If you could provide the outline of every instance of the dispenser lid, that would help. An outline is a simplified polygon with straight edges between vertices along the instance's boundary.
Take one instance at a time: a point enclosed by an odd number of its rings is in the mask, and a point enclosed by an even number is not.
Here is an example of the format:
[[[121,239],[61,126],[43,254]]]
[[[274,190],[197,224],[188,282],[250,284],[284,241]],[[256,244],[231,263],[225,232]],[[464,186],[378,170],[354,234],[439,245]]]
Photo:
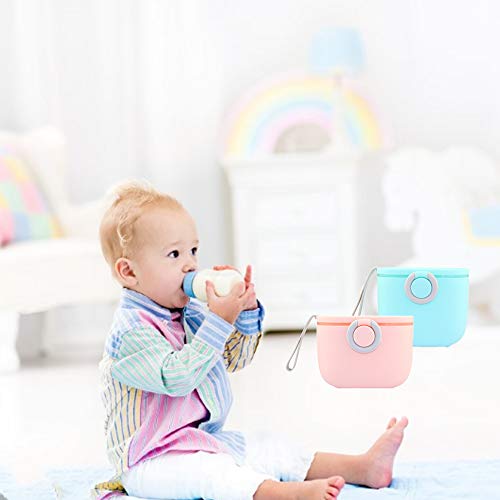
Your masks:
[[[410,267],[406,268],[400,267],[379,267],[377,270],[377,277],[398,277],[405,278],[414,273],[418,274],[431,273],[437,278],[467,278],[469,275],[469,270],[466,268],[457,268],[435,267]]]
[[[317,325],[342,326],[349,326],[354,320],[373,320],[381,326],[389,325],[400,326],[413,325],[414,321],[414,316],[377,316],[373,315],[359,316],[321,316],[317,316]]]

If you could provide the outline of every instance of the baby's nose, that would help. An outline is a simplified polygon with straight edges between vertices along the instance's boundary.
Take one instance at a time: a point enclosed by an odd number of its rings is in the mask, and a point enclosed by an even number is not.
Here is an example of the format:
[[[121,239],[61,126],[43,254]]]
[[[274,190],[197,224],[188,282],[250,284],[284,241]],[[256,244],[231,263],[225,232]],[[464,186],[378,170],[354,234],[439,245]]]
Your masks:
[[[182,269],[184,273],[186,273],[197,270],[196,269],[196,264],[193,262],[189,262],[185,264],[184,265]]]

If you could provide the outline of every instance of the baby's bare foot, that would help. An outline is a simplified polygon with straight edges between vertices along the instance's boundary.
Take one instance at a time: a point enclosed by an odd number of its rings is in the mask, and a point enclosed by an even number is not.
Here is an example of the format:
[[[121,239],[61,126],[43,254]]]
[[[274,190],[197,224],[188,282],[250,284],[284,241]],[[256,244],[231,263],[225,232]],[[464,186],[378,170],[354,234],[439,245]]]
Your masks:
[[[405,416],[398,421],[394,418],[391,419],[386,430],[368,451],[365,456],[367,461],[366,478],[365,485],[374,488],[381,488],[389,486],[392,480],[394,459],[403,439],[404,434],[404,430],[408,424],[408,420]]]
[[[326,479],[322,479],[309,481],[306,481],[302,484],[304,488],[303,491],[298,492],[297,500],[310,500],[314,499],[321,500],[329,500],[336,499],[338,496],[345,483],[344,479],[340,476],[333,476]]]
[[[297,500],[335,500],[338,496],[345,483],[344,478],[340,476],[333,476],[326,479],[315,479],[311,481],[305,481],[301,483],[294,483],[298,487],[294,490],[295,495],[288,497]]]
[[[326,479],[311,480],[296,482],[279,482],[272,480],[265,480],[258,488],[253,498],[255,500],[273,500],[286,498],[292,500],[335,500],[345,484],[345,480],[340,476],[333,476]]]

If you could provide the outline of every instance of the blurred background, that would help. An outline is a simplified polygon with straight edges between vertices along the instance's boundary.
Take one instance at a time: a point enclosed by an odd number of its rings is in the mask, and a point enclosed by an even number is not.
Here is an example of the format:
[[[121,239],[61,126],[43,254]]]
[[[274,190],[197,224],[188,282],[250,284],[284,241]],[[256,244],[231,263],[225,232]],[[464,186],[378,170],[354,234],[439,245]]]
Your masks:
[[[144,178],[179,199],[196,219],[200,238],[200,268],[226,263],[240,267],[253,264],[257,292],[267,311],[265,328],[270,332],[298,332],[311,314],[350,315],[368,271],[375,266],[467,267],[470,272],[469,331],[453,349],[415,349],[414,375],[404,387],[389,391],[336,391],[319,381],[313,335],[305,339],[306,352],[293,378],[283,369],[298,335],[269,334],[251,368],[233,376],[236,402],[231,424],[246,429],[271,424],[298,435],[308,420],[310,442],[348,453],[361,450],[383,429],[389,415],[406,413],[415,424],[403,458],[498,458],[499,442],[489,429],[500,408],[494,381],[498,379],[498,328],[500,312],[500,71],[498,61],[500,3],[490,0],[377,0],[264,0],[245,1],[142,0],[0,0],[0,372],[0,402],[14,409],[3,413],[2,428],[9,430],[0,463],[31,472],[37,464],[105,463],[97,366],[119,294],[100,253],[97,232],[107,190],[124,178]],[[80,404],[83,396],[89,408],[67,419],[67,409]],[[375,286],[372,282],[365,310],[376,311]],[[33,450],[29,457],[16,455],[19,449]],[[305,396],[298,412],[296,394]]]
[[[364,1],[285,1],[242,3],[211,2],[7,1],[0,2],[1,57],[3,72],[0,81],[0,128],[19,135],[50,124],[64,135],[64,171],[59,171],[70,203],[77,205],[101,198],[112,184],[129,177],[147,178],[159,188],[178,197],[196,218],[202,243],[200,257],[202,267],[224,262],[244,265],[248,259],[269,280],[280,281],[280,275],[270,276],[260,254],[238,236],[246,224],[254,244],[253,219],[237,213],[238,193],[251,182],[239,177],[230,183],[228,171],[238,172],[242,162],[250,178],[255,173],[252,211],[271,219],[290,202],[299,213],[321,188],[321,182],[311,180],[311,186],[300,191],[302,199],[284,199],[259,209],[255,202],[271,183],[276,191],[300,193],[287,185],[287,169],[319,167],[318,177],[343,165],[353,175],[331,180],[332,186],[346,183],[358,215],[331,213],[332,220],[341,218],[354,226],[355,234],[345,233],[336,222],[328,229],[333,237],[325,243],[344,246],[349,274],[340,277],[333,268],[328,279],[347,295],[344,306],[351,304],[367,270],[373,265],[398,265],[418,255],[415,237],[420,212],[407,210],[410,221],[391,222],[382,190],[391,154],[402,152],[403,159],[393,168],[407,173],[402,185],[412,184],[426,169],[442,171],[436,196],[452,190],[465,204],[454,207],[456,215],[465,208],[481,208],[497,199],[485,193],[498,181],[500,103],[495,97],[500,80],[500,71],[494,61],[499,36],[495,21],[500,7],[493,1],[466,2]],[[45,316],[47,335],[57,336],[58,329],[87,330],[92,319],[104,333],[110,307],[94,302],[91,306],[59,307]],[[271,131],[281,117],[287,118],[287,106],[297,110],[280,129],[272,144],[229,145],[231,132],[244,141],[260,127]],[[485,227],[491,269],[481,271],[481,278],[490,279],[500,261],[498,237]],[[262,252],[279,268],[278,258],[287,259],[282,249],[304,244],[297,239],[282,238],[283,246],[269,244]],[[476,148],[478,156],[459,166],[460,159],[445,159],[448,148]],[[448,261],[432,258],[433,242],[426,240],[433,263],[469,266],[467,249]],[[330,125],[310,114],[310,107],[328,105],[329,84],[331,89]],[[279,156],[278,179],[260,175],[270,155]],[[288,274],[301,272],[311,264],[299,256],[281,269]],[[351,90],[361,103],[357,111],[340,95]],[[314,207],[303,213],[303,227],[314,218]],[[306,241],[312,255],[325,241]],[[299,167],[285,158],[300,152]],[[496,170],[476,168],[490,159]],[[478,292],[483,309],[494,306]],[[448,207],[432,206],[435,212],[447,213]],[[22,330],[30,329],[30,319],[24,317]],[[332,142],[328,143],[328,125],[334,129]],[[487,214],[482,226],[497,221]],[[341,128],[345,128],[343,144],[337,141]],[[260,111],[244,115],[253,106],[261,106]],[[402,204],[390,208],[397,216]],[[267,105],[258,103],[267,92]],[[310,78],[320,83],[311,90]],[[286,224],[277,216],[274,226]],[[422,207],[426,192],[418,194]],[[31,322],[37,330],[40,317]],[[297,176],[308,178],[307,169]],[[314,286],[309,279],[302,288]],[[337,265],[343,253],[336,253]]]
[[[495,60],[500,35],[496,25],[500,7],[495,1],[313,1],[292,0],[267,2],[51,1],[0,1],[0,58],[3,70],[0,80],[0,128],[8,133],[25,134],[48,125],[60,132],[57,155],[64,167],[50,175],[66,198],[66,206],[78,207],[102,198],[111,185],[127,177],[147,178],[158,188],[178,197],[197,220],[201,240],[200,263],[202,267],[228,262],[243,267],[247,262],[255,265],[257,286],[270,304],[270,326],[279,329],[300,328],[303,316],[313,312],[351,310],[364,277],[371,266],[411,264],[471,267],[474,304],[486,320],[499,320],[494,288],[500,262],[499,186],[500,105],[495,92],[500,84],[500,70]],[[41,346],[37,334],[43,321],[47,349],[86,339],[89,349],[101,345],[113,306],[104,297],[71,302],[69,293],[42,314],[21,315],[21,355],[37,356]],[[33,174],[50,211],[55,206],[46,183]],[[283,301],[273,305],[274,297],[289,295],[289,309],[302,305],[294,318]],[[80,222],[61,221],[67,234]],[[91,228],[84,234],[94,236],[90,217],[81,222]],[[74,258],[74,272],[78,274],[79,260]],[[309,233],[315,221],[322,226]],[[323,283],[311,277],[323,274]],[[279,237],[266,240],[270,231]]]

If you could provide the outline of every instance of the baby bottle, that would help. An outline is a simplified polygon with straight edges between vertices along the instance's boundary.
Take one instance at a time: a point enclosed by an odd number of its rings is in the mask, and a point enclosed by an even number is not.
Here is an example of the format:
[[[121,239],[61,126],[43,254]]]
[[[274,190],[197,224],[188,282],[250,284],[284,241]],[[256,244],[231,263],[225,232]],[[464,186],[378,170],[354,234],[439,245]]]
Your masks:
[[[217,270],[209,269],[205,269],[200,271],[195,271],[187,273],[183,282],[183,290],[189,297],[196,298],[207,303],[206,286],[206,280],[211,281],[214,285],[216,295],[221,296],[225,296],[229,294],[233,286],[239,282],[244,282],[244,278],[238,271],[231,269]]]

